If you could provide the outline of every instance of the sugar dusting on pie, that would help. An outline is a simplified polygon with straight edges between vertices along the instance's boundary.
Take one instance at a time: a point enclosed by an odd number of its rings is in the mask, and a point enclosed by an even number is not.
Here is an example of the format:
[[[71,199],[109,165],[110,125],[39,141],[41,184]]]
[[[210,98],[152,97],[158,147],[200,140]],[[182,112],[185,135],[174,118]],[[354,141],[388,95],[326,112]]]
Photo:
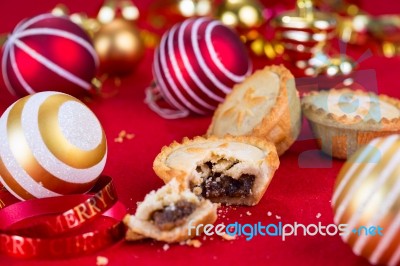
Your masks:
[[[345,88],[338,90],[333,89],[326,91],[312,92],[304,96],[302,100],[303,113],[309,121],[314,134],[320,146],[324,152],[337,158],[345,159],[356,151],[357,149],[366,144],[374,138],[387,135],[400,133],[400,101],[396,99],[383,95],[377,95],[370,92],[356,91]]]
[[[212,122],[206,135],[222,137],[228,134],[236,136],[254,136],[263,138],[274,143],[280,156],[294,143],[300,131],[301,123],[301,113],[300,100],[294,82],[294,78],[289,71],[283,66],[268,66],[263,69],[257,71],[246,79],[242,83],[235,85],[232,91],[226,98],[224,102],[220,104],[213,116]]]
[[[371,119],[378,122],[385,118],[389,120],[400,117],[400,110],[393,104],[384,100],[380,100],[378,96],[374,94],[362,94],[347,90],[343,90],[342,93],[330,93],[325,96],[311,97],[304,98],[304,103],[312,103],[316,108],[320,108],[327,112],[340,116],[346,116],[354,119],[357,115],[364,121]]]
[[[279,91],[279,76],[272,72],[267,72],[264,77],[268,86],[268,90],[255,90],[259,85],[255,84],[256,80],[249,80],[245,86],[240,87],[237,91],[237,95],[225,104],[221,106],[221,121],[215,124],[213,133],[216,135],[223,135],[227,133],[234,135],[243,135],[247,134],[257,125],[262,121],[264,114],[269,113],[276,101]],[[229,128],[228,132],[225,132],[227,127],[231,125],[235,125],[231,128]]]

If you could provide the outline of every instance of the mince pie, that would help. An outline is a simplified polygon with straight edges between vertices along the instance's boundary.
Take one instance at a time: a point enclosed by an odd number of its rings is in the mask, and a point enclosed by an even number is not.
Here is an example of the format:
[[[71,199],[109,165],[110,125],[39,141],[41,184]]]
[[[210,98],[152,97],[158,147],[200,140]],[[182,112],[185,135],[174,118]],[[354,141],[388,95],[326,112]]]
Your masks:
[[[247,78],[242,83],[235,85],[232,91],[220,105],[215,112],[207,134],[222,137],[228,134],[236,136],[247,135],[256,136],[267,140],[275,144],[278,154],[281,155],[293,144],[299,134],[301,127],[301,111],[300,102],[293,75],[283,66],[267,66],[263,70],[259,70]]]
[[[374,138],[394,134],[400,133],[400,101],[383,95],[377,95],[371,92],[356,91],[345,88],[337,90],[333,89],[326,91],[312,92],[304,96],[302,100],[303,113],[309,121],[310,125],[319,145],[325,153],[341,159],[345,159],[356,151],[360,147],[366,144]]]
[[[244,205],[254,205],[259,202],[266,190],[275,172],[279,165],[279,159],[274,144],[267,141],[254,137],[239,137],[227,136],[223,138],[218,138],[214,136],[209,138],[197,137],[192,140],[185,138],[182,143],[173,142],[170,146],[163,148],[161,152],[156,158],[154,162],[153,167],[157,175],[167,183],[172,179],[176,178],[183,188],[188,188],[197,195],[217,203]]]
[[[196,226],[202,224],[213,224],[217,218],[217,205],[205,199],[199,197],[193,193],[188,189],[182,189],[179,183],[174,178],[171,181],[156,191],[150,192],[145,198],[143,202],[139,203],[135,215],[125,215],[124,222],[128,228],[126,236],[126,240],[137,240],[145,238],[150,238],[170,243],[183,241],[195,236]],[[191,226],[189,229],[189,223]]]

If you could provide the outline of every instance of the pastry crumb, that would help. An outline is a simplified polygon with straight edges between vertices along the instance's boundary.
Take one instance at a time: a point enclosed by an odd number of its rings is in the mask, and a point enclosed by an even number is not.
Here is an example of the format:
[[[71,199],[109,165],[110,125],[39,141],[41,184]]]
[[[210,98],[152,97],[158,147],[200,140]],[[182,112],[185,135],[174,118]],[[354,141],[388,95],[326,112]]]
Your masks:
[[[126,139],[130,140],[134,138],[135,136],[136,135],[132,133],[128,133],[127,135],[126,133]]]
[[[321,217],[322,216],[321,213],[318,213],[316,216],[317,219]]]
[[[125,139],[130,140],[134,138],[135,136],[135,134],[131,133],[127,133],[127,131],[125,130],[121,130],[118,135],[119,136],[114,139],[114,142],[118,143],[122,143],[124,140]]]
[[[99,266],[103,266],[108,265],[108,261],[109,262],[107,257],[101,256],[97,256],[96,261],[96,265]]]
[[[233,235],[233,236],[226,233],[223,233],[221,236],[222,238],[229,241],[234,240],[236,239],[236,235]]]
[[[202,244],[199,240],[195,239],[194,240],[190,239],[186,241],[186,245],[195,247],[196,248],[200,248]]]
[[[118,137],[114,139],[114,142],[118,143],[122,143],[123,142],[123,138]]]
[[[272,216],[272,212],[268,211],[267,214],[269,217]]]
[[[163,246],[163,250],[166,251],[170,248],[169,244],[164,244]]]
[[[281,218],[281,216],[277,215],[275,215],[276,219],[280,220]]]
[[[246,215],[251,216],[252,214],[249,210],[248,212],[247,210]]]

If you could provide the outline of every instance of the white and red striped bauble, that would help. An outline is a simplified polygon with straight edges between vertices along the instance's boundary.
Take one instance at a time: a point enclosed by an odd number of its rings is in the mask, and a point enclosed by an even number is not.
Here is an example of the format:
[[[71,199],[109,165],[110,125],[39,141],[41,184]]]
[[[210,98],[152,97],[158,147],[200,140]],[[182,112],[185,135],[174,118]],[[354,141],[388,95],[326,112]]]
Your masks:
[[[335,215],[335,224],[347,224],[347,234],[342,235],[343,240],[351,246],[355,254],[366,257],[373,265],[400,265],[400,165],[400,135],[392,135],[387,137],[377,138],[373,140],[350,157],[341,170],[336,181],[332,202]]]
[[[105,134],[99,121],[89,108],[80,101],[69,95],[57,92],[41,92],[20,99],[10,106],[3,114],[0,119],[0,180],[7,190],[20,199],[42,198],[62,195],[84,193],[91,189],[104,168],[107,155],[107,146]]]
[[[191,113],[202,115],[211,113],[231,90],[234,84],[242,82],[246,76],[251,73],[251,62],[245,47],[237,34],[218,20],[203,17],[188,19],[181,23],[177,24],[164,34],[158,47],[155,52],[153,66],[153,74],[156,85],[161,96],[173,109],[161,108],[151,96],[149,89],[147,101],[151,109],[166,118],[173,118],[184,117]]]
[[[91,82],[96,72],[98,64],[98,58],[90,39],[86,32],[67,17],[61,17],[50,14],[42,14],[19,23],[9,37],[3,48],[2,71],[4,82],[10,93],[19,96],[23,96],[41,91],[56,90],[74,95],[78,95],[91,89]]]

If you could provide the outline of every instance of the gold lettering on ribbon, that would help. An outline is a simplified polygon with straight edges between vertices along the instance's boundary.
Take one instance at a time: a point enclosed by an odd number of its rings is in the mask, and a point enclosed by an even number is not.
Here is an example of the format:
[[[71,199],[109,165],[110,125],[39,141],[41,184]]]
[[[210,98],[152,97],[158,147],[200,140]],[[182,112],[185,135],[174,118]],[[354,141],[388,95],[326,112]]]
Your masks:
[[[95,213],[90,214],[86,212],[87,210],[86,203],[83,203],[73,208],[78,216],[79,220],[81,223],[89,219],[95,215]]]
[[[95,246],[93,244],[93,233],[88,233],[84,235],[83,234],[82,240],[83,244],[82,246],[82,250],[86,252],[86,251],[94,249]]]
[[[73,228],[78,225],[79,222],[78,221],[75,215],[74,210],[71,209],[63,213],[63,215],[58,217],[57,218],[55,226],[50,225],[52,224],[47,224],[53,228],[55,232],[61,232],[65,230],[65,227],[69,229]]]
[[[112,184],[110,184],[105,187],[105,191],[106,191],[108,195],[111,200],[115,200],[115,197],[114,188]]]
[[[90,210],[90,212],[96,214],[96,213],[100,213],[101,212],[101,208],[100,210],[96,205],[96,203],[97,203],[95,198],[90,198],[88,202],[88,206]]]
[[[0,209],[4,208],[5,207],[5,203],[0,199]]]
[[[32,239],[27,238],[26,240],[25,238],[25,242],[28,244],[32,251],[31,254],[31,256],[36,256],[37,254],[37,250],[38,242],[40,241]]]
[[[76,218],[74,214],[74,211],[72,210],[68,210],[70,211],[65,212],[63,216],[64,216],[68,228],[72,228],[76,226],[78,224],[78,220]]]
[[[0,244],[1,250],[3,250],[9,252],[10,248],[9,249],[9,244],[11,240],[11,237],[2,234],[0,237]]]
[[[77,206],[73,209],[77,215],[79,220],[81,223],[91,218],[102,211],[102,207],[101,209],[98,205],[98,202],[101,202],[103,205],[103,209],[105,209],[108,205],[106,200],[105,197],[104,191],[100,191],[100,192],[96,194],[86,202],[81,204]],[[114,190],[112,186],[108,185],[105,187],[105,191],[106,191],[108,196],[111,200],[115,200],[114,194]],[[75,225],[77,224],[73,224],[73,226]]]
[[[104,195],[103,191],[101,191],[94,196],[99,199],[103,204],[105,208],[107,207],[107,203],[105,202]]]
[[[15,254],[25,255],[25,252],[23,248],[24,242],[24,238],[20,237],[13,237],[12,240],[12,253]]]
[[[3,234],[1,235],[0,236],[0,250],[6,253],[6,254],[10,254],[18,256],[25,256],[29,257],[36,256],[38,251],[38,245],[40,241],[41,240],[36,240],[28,238],[25,238],[17,236],[12,236]]]

